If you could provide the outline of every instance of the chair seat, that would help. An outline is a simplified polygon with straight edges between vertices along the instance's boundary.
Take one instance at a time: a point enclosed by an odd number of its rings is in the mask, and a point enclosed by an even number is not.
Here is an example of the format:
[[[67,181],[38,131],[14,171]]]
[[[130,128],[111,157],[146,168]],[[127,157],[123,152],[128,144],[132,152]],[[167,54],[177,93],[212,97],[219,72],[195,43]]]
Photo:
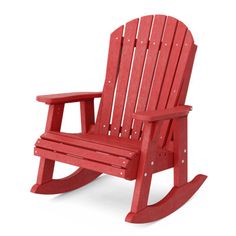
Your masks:
[[[43,134],[37,141],[35,145],[35,154],[49,159],[66,163],[92,170],[99,172],[108,174],[131,180],[136,178],[139,157],[140,155],[140,141],[125,139],[127,138],[120,138],[111,136],[94,134],[73,134],[58,132],[54,132],[50,131]]]

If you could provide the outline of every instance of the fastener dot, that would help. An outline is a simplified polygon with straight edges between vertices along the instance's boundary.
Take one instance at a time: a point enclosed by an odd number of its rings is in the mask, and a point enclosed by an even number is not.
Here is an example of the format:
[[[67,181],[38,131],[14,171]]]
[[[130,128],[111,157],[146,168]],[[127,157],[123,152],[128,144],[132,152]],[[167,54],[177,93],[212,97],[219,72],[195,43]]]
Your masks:
[[[188,46],[187,42],[186,44],[185,42],[185,46]]]
[[[184,149],[184,153],[188,152],[186,151],[188,150]]]
[[[134,133],[137,134],[136,130]]]
[[[147,175],[147,173],[144,173],[145,178]]]
[[[178,46],[178,43],[176,43],[176,46]]]
[[[123,161],[123,165],[124,164],[127,162]]]
[[[123,172],[120,172],[120,175],[123,175]]]
[[[127,132],[126,128],[124,131],[125,132]]]
[[[181,162],[183,165],[185,161],[183,160]]]
[[[157,43],[153,42],[153,46],[154,45]]]
[[[103,125],[104,129],[106,126],[107,125]]]
[[[110,79],[108,82],[109,83],[111,83]]]
[[[129,42],[130,42],[130,39],[126,40]]]
[[[118,37],[114,38],[117,40],[118,40]]]
[[[160,136],[160,139],[162,139],[162,136]]]
[[[164,46],[167,46],[167,43],[164,43]]]
[[[173,90],[173,93],[176,93],[176,90]]]
[[[141,44],[143,44],[143,41],[141,41]]]
[[[114,131],[115,130],[118,128],[114,127]]]
[[[154,161],[152,161],[151,163],[152,167],[154,165]]]

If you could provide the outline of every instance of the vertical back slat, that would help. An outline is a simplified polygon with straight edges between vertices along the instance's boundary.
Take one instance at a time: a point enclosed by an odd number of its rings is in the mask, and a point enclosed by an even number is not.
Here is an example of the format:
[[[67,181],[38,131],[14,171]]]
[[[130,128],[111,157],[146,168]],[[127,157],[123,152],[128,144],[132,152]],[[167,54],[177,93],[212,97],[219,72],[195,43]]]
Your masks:
[[[134,139],[140,139],[142,132],[143,122],[132,119],[132,113],[148,110],[159,110],[173,107],[180,104],[184,104],[187,91],[196,49],[191,33],[183,23],[174,18],[160,15],[142,17],[139,25],[139,19],[128,22],[125,27],[122,26],[111,34],[107,68],[105,84],[97,118],[95,132]],[[159,147],[164,145],[167,139],[171,140],[172,134],[171,121],[163,121],[161,126],[157,127],[159,131],[157,137],[159,141]],[[137,31],[138,29],[138,35],[136,40]]]
[[[180,54],[185,36],[187,29],[185,25],[181,22],[178,22],[178,23],[175,35],[174,41],[173,41],[171,53],[166,71],[165,76],[158,101],[156,107],[154,108],[158,110],[161,109],[165,109],[167,103],[171,88],[174,78]],[[177,92],[174,89],[173,93]]]
[[[103,92],[100,105],[96,123],[96,130],[100,133],[104,134],[108,134],[110,118],[112,109],[112,106],[115,88],[117,80],[117,74],[119,69],[120,55],[122,46],[123,26],[121,26],[111,34],[107,65],[106,78],[103,90]]]
[[[194,43],[194,46],[190,55],[189,54],[188,64],[186,65],[186,69],[184,75],[183,82],[180,94],[178,100],[177,105],[184,105],[185,103],[187,92],[190,80],[192,69],[196,52],[197,48],[197,47]],[[171,122],[170,126],[170,130],[168,136],[168,138],[166,142],[172,141],[173,139],[173,122]]]
[[[158,59],[157,64],[156,70],[153,77],[152,85],[150,93],[148,95],[149,101],[147,105],[147,108],[142,107],[142,110],[137,108],[137,111],[151,110],[155,110],[156,105],[158,96],[159,96],[164,78],[166,69],[168,62],[171,49],[175,33],[177,22],[177,20],[171,17],[168,17],[166,23],[165,30],[160,50],[160,54]],[[134,139],[139,139],[142,125],[142,122],[138,121],[135,120],[134,123],[132,137]]]
[[[182,86],[185,82],[184,80],[188,79],[186,75],[190,74],[189,73],[189,69],[191,70],[192,65],[189,64],[189,62],[194,59],[193,58],[195,54],[195,47],[193,39],[191,34],[190,31],[187,31],[185,39],[182,48],[181,54],[178,62],[178,66],[176,71],[175,76],[168,100],[166,107],[166,108],[170,108],[179,105],[179,99],[183,86]],[[159,146],[163,146],[165,143],[168,134],[167,132],[169,128],[170,122],[171,121],[164,121],[161,128],[159,142]]]
[[[138,35],[136,45],[136,50],[135,52],[133,66],[130,79],[130,83],[125,110],[124,113],[121,136],[126,138],[130,136],[131,127],[132,121],[132,115],[134,111],[136,102],[138,95],[140,83],[142,77],[142,73],[146,55],[149,38],[149,36],[151,29],[152,24],[153,16],[145,16],[140,19],[140,23]]]
[[[119,135],[121,123],[123,112],[125,101],[128,83],[130,72],[135,43],[136,35],[139,19],[134,19],[136,20],[131,21],[126,24],[122,52],[120,64],[120,69],[119,69],[117,85],[116,94],[114,104],[114,108],[112,117],[111,130],[111,135],[115,136]]]

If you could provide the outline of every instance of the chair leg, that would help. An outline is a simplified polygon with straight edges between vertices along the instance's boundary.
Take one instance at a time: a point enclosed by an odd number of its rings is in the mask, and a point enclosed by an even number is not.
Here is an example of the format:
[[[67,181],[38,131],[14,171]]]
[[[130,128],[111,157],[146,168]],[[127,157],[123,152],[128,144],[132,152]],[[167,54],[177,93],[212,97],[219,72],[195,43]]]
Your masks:
[[[43,158],[44,157],[41,157],[38,171],[37,184],[43,184],[51,180],[53,176],[54,167],[55,163],[55,161]]]
[[[187,166],[188,162],[187,147],[187,117],[183,117],[183,118],[176,119],[174,122],[174,186],[178,187],[183,185],[187,183],[187,181],[188,175],[187,177],[188,170]]]
[[[82,168],[80,168],[70,175],[64,178],[60,179],[53,179],[53,173],[54,169],[55,161],[47,159],[41,156],[40,163],[38,173],[37,181],[35,185],[31,188],[31,192],[35,193],[46,194],[55,194],[62,193],[74,190],[87,184],[91,182],[97,178],[101,173]],[[46,126],[46,131],[60,131],[62,120],[64,108],[64,104],[57,104],[55,105],[50,105],[49,108]],[[91,126],[94,122],[94,115],[93,100],[86,103],[82,103],[81,107],[82,125],[81,123],[82,128],[82,132],[88,132]]]
[[[150,187],[152,175],[150,172],[151,170],[150,165],[151,158],[153,155],[152,150],[146,157],[141,155],[140,162],[140,167],[138,171],[133,200],[131,211],[126,217],[125,221],[132,223],[147,223],[153,221],[158,220],[167,216],[175,211],[179,208],[191,198],[201,186],[208,176],[203,175],[198,175],[191,181],[187,183],[187,118],[183,117],[185,118],[175,119],[174,130],[174,186],[168,194],[160,201],[152,205],[147,205],[148,198]],[[150,150],[152,149],[152,146],[149,146]]]
[[[143,137],[142,146],[142,151],[139,162],[139,167],[136,180],[131,209],[131,212],[135,212],[134,213],[138,212],[146,207],[147,207],[148,200],[151,182],[152,179],[153,167],[155,160],[153,159],[155,156],[156,150],[156,146],[154,142],[150,142],[150,138],[152,137],[153,133],[153,129],[154,125],[152,124],[148,124],[147,126],[146,124],[145,136]]]

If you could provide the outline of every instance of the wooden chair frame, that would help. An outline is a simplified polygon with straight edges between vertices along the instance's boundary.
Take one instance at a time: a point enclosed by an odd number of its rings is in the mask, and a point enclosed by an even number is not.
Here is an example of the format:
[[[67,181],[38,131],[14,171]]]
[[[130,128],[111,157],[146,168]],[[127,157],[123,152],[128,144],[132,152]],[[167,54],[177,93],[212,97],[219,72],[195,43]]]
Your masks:
[[[187,135],[187,120],[188,114],[192,107],[184,105],[197,46],[195,45],[191,34],[184,24],[174,18],[160,15],[142,17],[139,23],[139,32],[137,37],[138,19],[128,22],[123,36],[124,27],[122,26],[113,32],[111,37],[106,79],[103,92],[70,93],[38,96],[36,100],[48,104],[49,108],[45,132],[37,141],[35,145],[34,154],[40,157],[40,162],[37,181],[30,191],[35,193],[48,194],[62,193],[76,189],[89,183],[103,173],[135,181],[135,186],[131,209],[126,218],[126,222],[139,223],[149,222],[160,219],[172,213],[184,204],[199,188],[208,176],[198,174],[192,181],[188,182],[187,171],[188,158]],[[152,205],[148,205],[148,198],[153,174],[170,168],[174,168],[174,186],[164,199]],[[67,134],[60,132],[65,103],[79,102],[81,111],[81,124],[82,130],[81,134]],[[55,160],[80,167],[73,174],[61,179],[53,179],[53,175]],[[100,105],[96,121],[94,117],[94,98],[101,98]],[[142,104],[144,96],[152,98],[144,108]],[[146,84],[142,86],[138,79],[143,72],[143,80]],[[130,77],[130,83],[129,92],[124,93]],[[135,100],[132,94],[138,94],[138,88],[141,95]],[[153,77],[152,87],[148,80],[149,76]],[[156,76],[152,65],[157,64]],[[132,58],[133,58],[133,68],[131,73],[130,70]],[[161,51],[158,63],[156,54]],[[163,76],[162,85],[157,85]],[[156,106],[155,97],[160,97]],[[129,102],[125,105],[125,96]],[[134,56],[133,47],[137,48]],[[113,92],[117,90],[115,99]],[[146,55],[146,63],[144,67],[145,55]],[[147,91],[148,86],[153,89]],[[145,54],[148,47],[148,56]],[[123,115],[123,124],[120,123]],[[114,109],[111,115],[113,103]],[[159,66],[164,60],[163,65]]]

